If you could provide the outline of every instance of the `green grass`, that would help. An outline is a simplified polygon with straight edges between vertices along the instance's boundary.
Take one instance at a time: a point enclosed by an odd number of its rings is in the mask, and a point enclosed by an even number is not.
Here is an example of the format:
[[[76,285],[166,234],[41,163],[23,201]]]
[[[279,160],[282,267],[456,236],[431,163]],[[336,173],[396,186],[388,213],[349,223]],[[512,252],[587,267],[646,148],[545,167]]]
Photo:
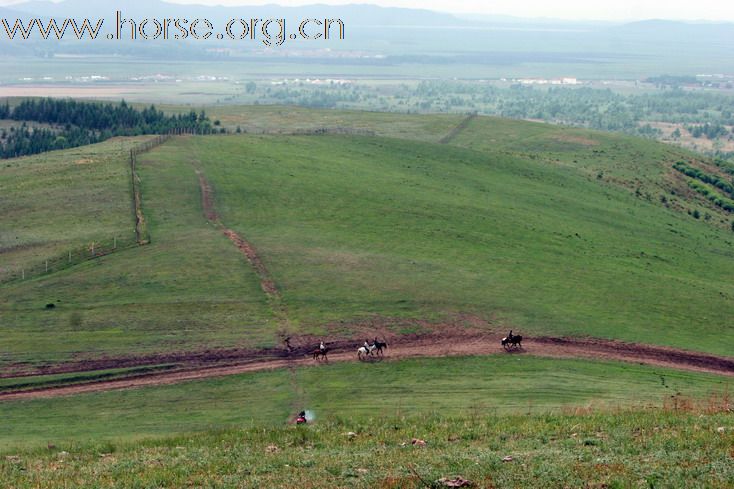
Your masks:
[[[734,479],[731,455],[734,431],[729,414],[673,412],[659,407],[672,395],[701,397],[718,391],[714,410],[722,408],[729,381],[719,377],[629,365],[500,355],[492,357],[413,360],[375,364],[344,364],[256,373],[169,386],[83,395],[69,398],[0,403],[4,429],[0,435],[0,479],[14,487],[194,487],[420,487],[409,466],[428,480],[461,475],[489,488],[491,482],[499,487],[527,485],[581,487],[588,481],[615,487],[632,487],[642,481],[655,487],[728,487]],[[286,422],[301,407],[314,411],[316,423],[306,427],[287,426]],[[428,441],[424,448],[410,446],[413,437]],[[500,461],[507,455],[514,457],[510,464]],[[47,442],[57,447],[48,451]]]
[[[140,487],[177,488],[181,487],[386,488],[418,489],[432,486],[434,480],[464,476],[480,487],[594,487],[730,488],[734,482],[734,465],[731,453],[734,436],[729,415],[707,415],[652,411],[582,415],[496,416],[480,413],[473,417],[415,416],[360,422],[342,420],[305,427],[281,427],[273,429],[245,428],[131,444],[84,444],[16,453],[0,461],[0,477],[14,488],[59,487],[119,488]],[[412,447],[414,436],[428,441],[426,447]],[[357,433],[355,437],[346,436],[349,431]],[[512,462],[501,461],[509,456]]]
[[[0,193],[0,214],[3,218],[0,233],[0,281],[19,269],[40,265],[43,260],[55,257],[97,241],[111,241],[116,236],[120,241],[134,239],[134,224],[131,207],[129,164],[125,158],[131,147],[147,138],[116,138],[103,143],[64,151],[55,151],[39,155],[2,161],[0,168],[3,189]]]
[[[244,258],[222,234],[207,223],[201,210],[197,178],[180,147],[167,146],[153,158],[141,158],[139,165],[144,208],[153,240],[151,245],[122,251],[45,277],[2,285],[0,305],[4,318],[0,325],[3,342],[0,363],[28,362],[33,364],[68,360],[83,357],[118,356],[223,347],[268,345],[273,343],[275,326],[269,324],[272,317],[260,288],[258,279]],[[132,222],[129,195],[124,195],[126,216]],[[47,302],[57,303],[53,310],[44,309]]]
[[[216,203],[224,222],[250,239],[260,251],[282,291],[292,319],[305,329],[318,332],[325,322],[379,315],[393,317],[440,317],[448,313],[467,312],[534,334],[587,335],[661,344],[727,354],[730,349],[720,339],[728,333],[728,306],[734,293],[729,278],[733,270],[731,231],[717,228],[636,196],[628,188],[598,181],[582,163],[552,164],[505,146],[467,150],[451,146],[369,137],[325,136],[282,137],[244,136],[181,139],[173,143],[199,162],[215,189]],[[655,143],[632,140],[644,152],[638,161],[654,178],[662,149]],[[527,137],[534,137],[547,126],[529,124]],[[616,148],[630,139],[604,135]],[[620,172],[630,172],[634,163],[625,163]],[[596,162],[603,166],[606,155]]]
[[[323,128],[329,130],[348,130],[368,132],[381,136],[433,142],[437,142],[461,122],[464,116],[456,114],[437,114],[429,116],[421,116],[383,112],[344,110],[315,109],[291,106],[236,106],[226,105],[209,108],[208,113],[212,119],[219,119],[223,126],[233,131],[239,126],[241,130],[252,133],[289,133]],[[165,110],[186,111],[186,107],[177,108],[167,106]]]
[[[388,361],[376,364],[338,363],[331,365],[245,374],[164,386],[85,394],[69,397],[0,403],[0,417],[3,421],[0,447],[32,447],[47,443],[65,443],[107,440],[137,439],[231,427],[270,427],[282,425],[299,409],[311,409],[321,422],[346,418],[358,421],[415,415],[461,416],[470,413],[506,415],[563,411],[580,406],[607,409],[662,405],[674,395],[698,399],[728,392],[731,384],[729,378],[620,363],[549,359],[512,355],[498,355],[489,357],[476,357]]]
[[[458,116],[420,117],[323,111],[227,108],[221,110],[222,123],[269,131],[282,126],[284,132],[314,127],[354,127],[378,136],[226,136],[177,138],[141,157],[138,170],[152,244],[122,251],[39,278],[0,284],[0,366],[6,371],[77,359],[242,346],[273,346],[282,327],[297,333],[351,332],[349,323],[381,317],[399,334],[418,318],[436,321],[473,313],[493,328],[512,328],[526,335],[585,335],[675,346],[727,355],[734,266],[731,231],[718,213],[709,221],[692,219],[685,210],[706,208],[693,193],[671,196],[666,207],[658,197],[674,189],[671,162],[693,158],[688,153],[644,140],[543,125],[476,118],[447,145],[436,144],[462,119]],[[579,487],[590,481],[600,487],[727,487],[733,485],[730,416],[651,410],[675,399],[704,399],[730,392],[729,378],[626,364],[499,355],[488,357],[418,359],[279,370],[156,387],[0,403],[0,480],[12,487],[179,487],[183,486],[336,487],[420,487],[408,464],[429,480],[460,474],[488,486]],[[0,205],[4,211],[0,268],[64,249],[118,229],[132,230],[127,169],[111,143],[6,162]],[[271,310],[255,273],[232,243],[203,218],[195,164],[211,182],[221,220],[254,243],[282,293],[288,323]],[[127,373],[115,371],[40,377],[30,383],[44,385]],[[302,407],[316,412],[318,425],[299,430],[284,424]],[[430,441],[425,450],[399,446],[415,436]],[[99,155],[105,165],[76,165],[85,154]],[[578,417],[564,415],[579,408],[601,413]],[[0,387],[18,386],[19,379],[5,379]],[[66,455],[42,448],[54,442]],[[514,455],[516,462],[502,464],[504,455]],[[350,443],[346,431],[361,433]]]
[[[465,312],[527,334],[589,335],[731,354],[724,338],[728,331],[733,247],[730,225],[720,226],[718,213],[709,221],[696,221],[683,211],[703,205],[692,192],[670,195],[671,161],[690,160],[689,153],[642,139],[515,121],[477,117],[447,145],[435,144],[462,120],[460,116],[417,116],[257,107],[222,109],[222,115],[271,131],[291,116],[284,130],[312,127],[354,127],[397,136],[224,136],[177,138],[139,159],[143,203],[154,244],[123,251],[40,278],[0,285],[0,333],[5,339],[0,364],[53,362],[79,358],[225,347],[275,345],[277,331],[285,326],[270,309],[254,272],[234,246],[203,218],[194,164],[203,169],[212,185],[222,221],[254,243],[281,290],[292,332],[324,334],[327,323],[358,321],[376,316],[395,318],[394,330],[402,332],[401,319],[439,320]],[[114,151],[120,140],[100,145],[10,161],[11,192],[2,197],[10,225],[2,239],[33,232],[39,249],[48,254],[120,227],[132,232],[127,168]],[[105,154],[107,165],[79,165],[83,155]],[[14,248],[0,254],[0,268],[13,265],[19,252]],[[66,193],[75,196],[70,205],[59,202]],[[658,197],[666,193],[670,197],[665,207]]]

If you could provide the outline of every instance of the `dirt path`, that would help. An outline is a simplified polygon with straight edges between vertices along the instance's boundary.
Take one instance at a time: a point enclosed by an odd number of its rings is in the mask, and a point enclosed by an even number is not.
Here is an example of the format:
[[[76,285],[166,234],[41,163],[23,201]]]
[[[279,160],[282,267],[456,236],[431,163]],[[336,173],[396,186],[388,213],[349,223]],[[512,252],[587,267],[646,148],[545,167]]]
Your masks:
[[[333,353],[329,354],[329,362],[316,362],[307,354],[309,347],[303,347],[290,355],[284,350],[268,350],[252,351],[238,359],[232,358],[227,364],[211,365],[185,366],[179,370],[162,372],[131,378],[116,379],[78,385],[43,388],[31,391],[0,393],[0,401],[5,400],[43,398],[111,390],[173,384],[185,381],[282,368],[291,368],[318,365],[322,367],[339,362],[356,361],[357,342],[350,340],[340,340],[329,343]],[[734,377],[734,359],[670,348],[621,342],[611,340],[541,337],[524,340],[523,350],[512,354],[559,358],[585,358],[597,360],[613,360],[666,367],[688,371],[705,372]],[[389,345],[384,361],[421,357],[438,357],[480,355],[507,355],[499,345],[500,335],[495,333],[467,332],[455,334],[437,333],[404,337],[387,337]],[[197,354],[194,358],[199,361],[206,357]],[[222,355],[218,358],[226,359],[229,355]]]
[[[466,129],[473,119],[477,117],[477,113],[472,113],[466,117],[455,127],[446,135],[438,141],[441,144],[448,144],[454,140],[462,131]]]
[[[241,252],[245,257],[260,279],[261,288],[270,298],[275,300],[278,304],[277,310],[282,310],[282,306],[280,294],[269,272],[253,246],[243,237],[239,235],[233,230],[228,228],[222,223],[214,205],[214,198],[212,188],[202,171],[195,169],[196,173],[198,177],[200,186],[203,212],[206,219],[220,229],[223,233]]]

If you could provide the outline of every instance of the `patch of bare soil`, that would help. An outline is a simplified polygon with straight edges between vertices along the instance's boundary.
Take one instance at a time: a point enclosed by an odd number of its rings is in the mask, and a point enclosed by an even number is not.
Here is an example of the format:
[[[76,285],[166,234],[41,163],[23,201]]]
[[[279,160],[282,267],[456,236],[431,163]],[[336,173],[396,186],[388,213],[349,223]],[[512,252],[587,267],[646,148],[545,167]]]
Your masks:
[[[599,142],[592,139],[578,135],[565,134],[561,134],[554,137],[555,140],[559,142],[565,142],[579,145],[589,147],[598,146]]]

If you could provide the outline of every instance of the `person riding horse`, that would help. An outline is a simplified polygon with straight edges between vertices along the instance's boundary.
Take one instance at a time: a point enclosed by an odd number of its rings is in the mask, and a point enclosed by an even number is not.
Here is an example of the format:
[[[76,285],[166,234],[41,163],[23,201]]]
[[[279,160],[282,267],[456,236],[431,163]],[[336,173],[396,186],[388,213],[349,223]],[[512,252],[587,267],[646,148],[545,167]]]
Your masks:
[[[326,349],[325,345],[322,339],[320,342],[319,349],[322,354]]]
[[[501,340],[501,344],[505,350],[509,350],[509,348],[517,348],[522,349],[522,341],[523,337],[520,335],[514,335],[512,329],[507,336]]]

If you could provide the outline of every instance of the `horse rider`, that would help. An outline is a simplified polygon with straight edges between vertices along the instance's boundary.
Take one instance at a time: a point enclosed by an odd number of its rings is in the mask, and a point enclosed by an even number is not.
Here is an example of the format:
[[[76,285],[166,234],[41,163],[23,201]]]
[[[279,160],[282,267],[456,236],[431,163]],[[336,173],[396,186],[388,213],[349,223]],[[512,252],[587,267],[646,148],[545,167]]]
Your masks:
[[[319,349],[322,354],[326,349],[325,345],[323,341],[324,340],[320,340],[320,342]]]
[[[365,349],[366,349],[368,353],[371,353],[371,347],[368,342],[368,340],[365,340],[364,345],[363,345]]]
[[[507,337],[508,340],[512,341],[513,337],[513,333],[511,329]]]

